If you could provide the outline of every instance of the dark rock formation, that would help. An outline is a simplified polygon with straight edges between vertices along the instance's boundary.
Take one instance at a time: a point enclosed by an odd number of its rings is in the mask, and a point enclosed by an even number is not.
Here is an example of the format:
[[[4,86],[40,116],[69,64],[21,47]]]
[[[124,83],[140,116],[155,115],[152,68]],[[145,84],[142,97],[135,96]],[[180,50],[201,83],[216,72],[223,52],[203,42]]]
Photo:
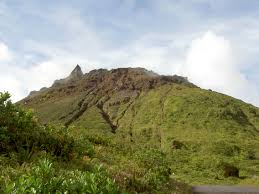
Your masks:
[[[78,80],[82,78],[84,74],[83,73],[80,66],[78,65],[77,65],[67,78],[58,80],[56,80],[52,86],[53,87],[59,86],[65,84],[69,82]]]
[[[224,169],[224,177],[239,177],[239,169],[236,167],[232,165],[228,164],[224,164],[223,171]]]
[[[98,69],[90,71],[89,73],[83,74],[81,68],[78,64],[67,78],[63,78],[65,79],[56,80],[50,88],[43,88],[39,91],[32,91],[26,100],[26,101],[40,94],[46,93],[47,97],[43,99],[51,98],[51,96],[55,95],[54,93],[58,92],[58,96],[69,95],[75,93],[83,93],[87,91],[91,91],[90,95],[109,95],[115,91],[123,94],[117,101],[129,101],[132,97],[133,98],[142,91],[145,91],[159,87],[166,84],[181,84],[186,85],[190,87],[196,87],[195,85],[189,82],[187,78],[175,75],[173,76],[168,76],[160,75],[152,71],[147,70],[143,68],[121,68],[109,70],[105,69]],[[126,92],[126,97],[124,94]],[[118,103],[120,102],[113,102]]]
[[[73,71],[71,73],[67,79],[71,79],[70,80],[74,79],[78,79],[82,78],[84,74],[83,73],[80,66],[78,64]]]
[[[185,145],[183,143],[177,140],[174,140],[172,143],[172,149],[180,149]]]
[[[40,94],[48,89],[47,87],[44,87],[42,88],[38,91],[34,90],[29,93],[29,97],[33,97]]]

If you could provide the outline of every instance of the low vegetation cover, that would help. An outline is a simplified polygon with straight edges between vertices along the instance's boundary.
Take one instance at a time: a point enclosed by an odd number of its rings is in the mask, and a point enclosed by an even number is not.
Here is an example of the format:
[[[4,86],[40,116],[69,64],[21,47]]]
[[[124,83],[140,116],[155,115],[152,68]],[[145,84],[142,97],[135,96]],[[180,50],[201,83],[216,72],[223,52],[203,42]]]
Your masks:
[[[122,68],[110,70],[99,69],[83,74],[78,65],[68,78],[57,81],[49,88],[45,88],[30,95],[17,103],[28,110],[33,109],[38,119],[37,124],[37,133],[43,133],[29,150],[40,150],[38,151],[25,151],[25,157],[18,154],[18,158],[24,158],[28,156],[30,162],[44,153],[52,157],[50,161],[57,166],[67,169],[84,169],[88,171],[94,169],[93,165],[102,165],[108,176],[118,188],[119,192],[140,193],[189,193],[191,185],[216,184],[227,184],[259,185],[259,109],[234,98],[208,90],[204,90],[190,83],[186,78],[178,76],[162,76],[141,68]],[[23,165],[23,161],[18,164]]]
[[[186,78],[175,76],[161,76],[143,69],[135,68],[124,68],[112,70],[93,70],[87,74],[75,73],[81,70],[77,67],[69,77],[55,82],[52,87],[35,92],[16,104],[11,103],[9,94],[1,92],[0,101],[0,154],[1,192],[6,193],[132,193],[190,193],[192,185],[216,184],[229,185],[259,185],[259,109],[234,98],[208,90],[204,90],[188,82]]]

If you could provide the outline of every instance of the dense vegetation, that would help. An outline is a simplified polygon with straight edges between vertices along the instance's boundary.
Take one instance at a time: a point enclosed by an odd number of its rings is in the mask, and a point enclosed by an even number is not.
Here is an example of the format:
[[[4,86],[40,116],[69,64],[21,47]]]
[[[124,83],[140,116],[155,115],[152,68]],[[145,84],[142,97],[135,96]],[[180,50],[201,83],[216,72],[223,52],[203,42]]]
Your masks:
[[[67,193],[119,193],[118,188],[102,167],[97,164],[85,163],[79,158],[86,157],[92,157],[94,152],[92,144],[86,139],[74,138],[63,128],[56,128],[49,126],[41,126],[30,111],[26,111],[13,104],[9,99],[9,93],[0,93],[0,155],[0,162],[1,176],[0,183],[1,193]]]
[[[0,193],[121,193],[144,192],[152,193],[161,190],[166,190],[163,192],[169,192],[184,193],[189,191],[188,187],[170,179],[171,173],[167,163],[162,159],[166,156],[159,151],[154,149],[149,149],[133,154],[136,163],[124,161],[125,165],[119,164],[110,168],[104,160],[112,160],[116,158],[115,152],[126,152],[130,151],[130,147],[121,149],[116,143],[111,143],[111,139],[91,134],[79,133],[74,127],[69,129],[59,126],[41,125],[34,116],[31,111],[26,111],[14,104],[9,100],[10,96],[8,93],[0,93],[0,188]],[[129,174],[122,170],[132,163],[135,167],[130,170],[137,170],[139,174]],[[101,145],[110,150],[109,157],[104,156],[100,153],[97,153]],[[123,153],[127,155],[131,153]]]

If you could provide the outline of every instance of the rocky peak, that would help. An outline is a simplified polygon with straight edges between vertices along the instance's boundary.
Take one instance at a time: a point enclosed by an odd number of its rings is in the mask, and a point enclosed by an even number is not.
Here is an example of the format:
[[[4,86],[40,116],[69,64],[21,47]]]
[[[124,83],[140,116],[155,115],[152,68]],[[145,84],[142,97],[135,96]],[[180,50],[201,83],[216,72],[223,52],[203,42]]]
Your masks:
[[[96,69],[84,74],[83,73],[80,66],[78,64],[73,70],[68,77],[55,81],[51,88],[54,89],[57,87],[62,87],[69,93],[71,93],[73,87],[73,92],[78,91],[93,90],[93,91],[106,94],[116,90],[117,91],[130,91],[134,92],[152,89],[166,84],[180,84],[187,85],[191,87],[197,87],[189,82],[187,78],[175,75],[173,76],[168,76],[160,75],[152,71],[147,70],[143,68],[120,68],[108,70],[106,69]],[[40,93],[35,91],[30,94],[30,96],[34,96]],[[45,93],[45,89],[41,91]]]
[[[77,65],[67,78],[58,80],[56,80],[52,86],[53,86],[53,87],[62,85],[71,82],[69,81],[73,81],[78,80],[82,78],[84,74],[83,73],[80,66],[78,65]]]
[[[74,79],[81,78],[83,75],[83,73],[80,66],[78,64],[71,73],[68,78],[70,79]]]
[[[189,79],[176,75],[172,76],[166,76],[160,75],[152,71],[147,70],[143,68],[118,68],[116,69],[107,70],[105,69],[101,69],[93,70],[88,73],[84,75],[84,78],[80,80],[80,87],[87,88],[95,88],[95,90],[101,91],[105,93],[108,93],[115,90],[120,91],[125,90],[129,91],[130,90],[139,91],[152,89],[166,84],[182,84],[187,85],[191,87],[195,86],[187,80]]]

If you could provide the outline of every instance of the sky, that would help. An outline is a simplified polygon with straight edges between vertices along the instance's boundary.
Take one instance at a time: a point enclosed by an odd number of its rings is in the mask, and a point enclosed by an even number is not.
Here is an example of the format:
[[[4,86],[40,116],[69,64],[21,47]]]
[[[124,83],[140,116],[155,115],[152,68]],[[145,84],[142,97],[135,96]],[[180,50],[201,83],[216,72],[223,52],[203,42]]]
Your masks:
[[[95,68],[143,67],[161,74],[170,75],[176,74],[188,77],[190,81],[204,89],[209,89],[229,95],[259,107],[259,22],[259,0],[253,0],[148,0],[107,0],[103,1],[89,0],[25,0],[0,0],[0,91],[10,91],[13,101],[17,101],[27,96],[30,91],[51,86],[54,80],[67,77],[78,63],[85,73]]]

